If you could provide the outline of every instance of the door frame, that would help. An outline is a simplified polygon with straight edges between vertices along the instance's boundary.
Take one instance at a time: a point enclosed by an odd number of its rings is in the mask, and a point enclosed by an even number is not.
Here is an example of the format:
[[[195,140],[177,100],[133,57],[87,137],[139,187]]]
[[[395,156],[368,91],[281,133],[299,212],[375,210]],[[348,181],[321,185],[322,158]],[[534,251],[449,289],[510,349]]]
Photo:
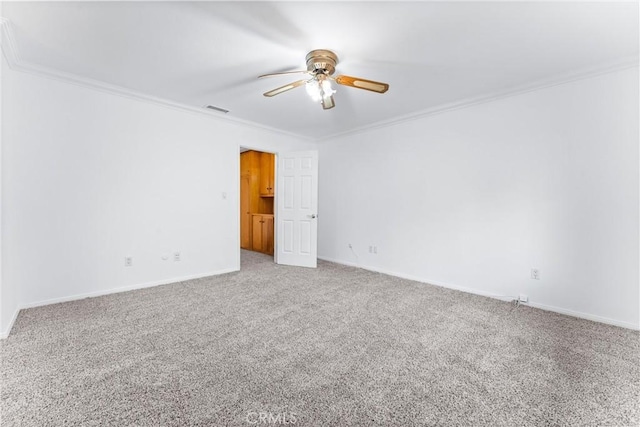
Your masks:
[[[278,151],[268,149],[253,147],[250,144],[246,145],[242,143],[238,145],[238,150],[236,162],[236,194],[238,194],[237,201],[236,212],[238,215],[241,211],[241,199],[240,194],[241,180],[240,159],[241,149],[251,150],[261,152],[269,153],[274,155],[274,208],[274,251],[273,260],[277,265],[277,253],[278,241],[276,228],[277,226],[277,210],[278,186],[277,182],[278,172]],[[240,228],[241,226],[240,217],[238,216],[237,230],[238,272],[241,268],[241,232]]]

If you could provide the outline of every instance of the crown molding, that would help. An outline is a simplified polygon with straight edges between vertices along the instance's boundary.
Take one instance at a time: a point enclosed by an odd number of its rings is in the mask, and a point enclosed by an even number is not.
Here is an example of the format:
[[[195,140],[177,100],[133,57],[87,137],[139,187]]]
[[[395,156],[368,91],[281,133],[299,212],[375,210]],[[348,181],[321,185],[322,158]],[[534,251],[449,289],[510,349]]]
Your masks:
[[[581,70],[557,75],[551,78],[528,83],[503,90],[490,92],[477,96],[415,112],[351,129],[347,131],[331,134],[316,140],[317,143],[349,135],[358,134],[377,129],[389,127],[403,123],[473,106],[540,90],[602,75],[639,67],[640,63],[639,58],[635,56],[594,67],[585,68]]]
[[[132,90],[119,86],[34,64],[21,59],[13,33],[11,22],[7,18],[0,17],[0,33],[2,37],[0,45],[11,70],[33,74],[42,77],[58,80],[63,82],[177,110],[201,115],[205,117],[225,122],[229,122],[256,129],[300,139],[305,142],[321,143],[331,139],[362,133],[444,113],[556,86],[636,67],[640,65],[638,56],[631,57],[594,67],[557,75],[551,78],[540,80],[498,91],[491,92],[388,119],[340,132],[320,137],[312,137],[275,128],[231,116],[221,116],[217,113]]]
[[[254,122],[230,116],[222,116],[218,113],[143,93],[119,86],[35,64],[22,60],[14,38],[11,22],[7,19],[0,16],[0,27],[2,38],[0,46],[10,68],[15,71],[27,73],[46,78],[57,80],[66,83],[99,91],[180,111],[192,113],[208,118],[229,123],[233,123],[243,126],[300,139],[306,142],[315,142],[315,138],[267,126]]]

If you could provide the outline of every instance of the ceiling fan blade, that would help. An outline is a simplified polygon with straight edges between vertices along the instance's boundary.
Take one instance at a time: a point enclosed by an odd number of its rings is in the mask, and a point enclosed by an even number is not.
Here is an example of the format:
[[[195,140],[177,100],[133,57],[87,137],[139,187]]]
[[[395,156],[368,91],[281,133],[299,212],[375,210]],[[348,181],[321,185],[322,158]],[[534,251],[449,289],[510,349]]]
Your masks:
[[[324,97],[322,100],[322,105],[325,110],[335,107],[335,104],[333,96],[328,96],[330,97]]]
[[[283,86],[264,93],[263,95],[266,97],[272,97],[279,94],[295,88],[305,84],[308,80],[300,80]]]
[[[309,71],[305,70],[297,70],[295,71],[281,72],[273,73],[262,75],[261,74],[258,78],[270,77],[275,76],[292,74],[305,73],[309,73]]]
[[[360,89],[363,89],[379,93],[385,93],[389,89],[389,85],[385,83],[354,77],[342,75],[335,77],[335,81],[339,84],[349,86]]]

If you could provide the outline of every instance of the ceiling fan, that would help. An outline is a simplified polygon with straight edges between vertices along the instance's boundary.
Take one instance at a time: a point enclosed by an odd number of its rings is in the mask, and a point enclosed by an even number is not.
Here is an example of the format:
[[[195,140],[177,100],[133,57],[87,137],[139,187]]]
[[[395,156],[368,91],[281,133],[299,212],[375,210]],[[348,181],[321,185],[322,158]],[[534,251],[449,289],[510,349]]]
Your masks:
[[[384,93],[390,88],[388,84],[360,78],[343,75],[333,76],[338,59],[336,54],[329,50],[322,49],[309,52],[306,57],[307,70],[284,72],[261,75],[259,78],[281,75],[303,73],[308,74],[312,77],[308,79],[303,79],[277,88],[264,93],[264,97],[272,97],[300,86],[305,85],[307,92],[315,102],[320,102],[324,110],[333,108],[335,105],[333,95],[336,91],[331,86],[331,81],[335,81],[338,84],[379,93]]]

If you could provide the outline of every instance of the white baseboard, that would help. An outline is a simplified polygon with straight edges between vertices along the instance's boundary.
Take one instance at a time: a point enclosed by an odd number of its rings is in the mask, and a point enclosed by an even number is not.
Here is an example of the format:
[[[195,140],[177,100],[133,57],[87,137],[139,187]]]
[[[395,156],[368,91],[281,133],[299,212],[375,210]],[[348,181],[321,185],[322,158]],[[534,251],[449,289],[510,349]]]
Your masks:
[[[621,327],[634,330],[640,330],[640,325],[596,315],[553,306],[532,302],[528,302],[529,306],[543,310],[557,313],[580,318],[597,322]]]
[[[19,307],[18,309],[16,309],[8,325],[6,330],[0,332],[0,339],[4,339],[8,337],[13,326],[18,316],[20,309]]]
[[[79,294],[27,303],[21,304],[15,312],[8,326],[6,331],[0,332],[0,340],[8,337],[20,310],[48,305],[101,296],[163,285],[175,283],[207,277],[219,275],[237,271],[239,270],[235,268],[230,268],[211,272],[162,280],[131,285],[92,292]]]
[[[366,270],[414,281],[433,285],[459,291],[497,299],[504,301],[511,301],[518,296],[498,295],[483,291],[436,281],[432,281],[419,277],[375,267],[361,265],[351,262],[338,260],[326,257],[317,257],[322,260],[339,264],[360,268]],[[632,323],[572,310],[529,301],[526,305],[543,310],[602,323],[634,330],[640,330],[640,325]]]

